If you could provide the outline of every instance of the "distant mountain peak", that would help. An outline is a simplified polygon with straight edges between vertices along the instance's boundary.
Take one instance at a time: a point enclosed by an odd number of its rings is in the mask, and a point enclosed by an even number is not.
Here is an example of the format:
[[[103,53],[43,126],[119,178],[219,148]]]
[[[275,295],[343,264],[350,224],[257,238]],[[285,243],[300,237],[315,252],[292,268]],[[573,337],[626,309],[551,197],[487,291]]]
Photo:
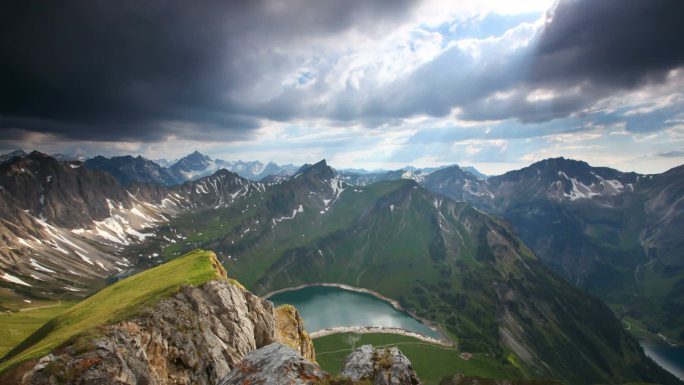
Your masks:
[[[328,167],[327,163],[325,159],[322,159],[322,160],[312,165],[311,167]]]
[[[476,177],[478,179],[482,180],[486,180],[489,176],[481,172],[474,167],[472,166],[464,166],[459,168],[463,169],[462,170],[470,173]]]
[[[561,156],[562,157],[547,158],[532,164],[528,167],[546,167],[550,166],[555,167],[591,167],[588,163],[570,158],[566,158]]]
[[[325,159],[313,164],[306,164],[301,167],[298,172],[312,172],[318,170],[322,170],[326,168],[331,168],[327,166],[329,165],[328,164]]]
[[[101,170],[107,172],[116,178],[122,184],[126,186],[136,182],[153,182],[168,186],[181,183],[185,180],[178,178],[167,169],[150,160],[139,155],[136,157],[130,155],[107,158],[102,156],[97,156],[86,161],[85,166],[90,169],[95,170]]]
[[[323,178],[331,178],[335,176],[335,172],[332,168],[328,166],[326,160],[324,159],[314,164],[309,166],[305,165],[299,170],[297,174],[316,175]]]
[[[295,173],[295,175],[300,174],[311,167],[312,167],[312,164],[306,163],[305,162]]]
[[[186,180],[192,180],[211,174],[219,168],[215,161],[213,161],[210,157],[203,154],[196,150],[195,151],[182,158],[168,169],[178,178]]]
[[[192,159],[211,159],[210,157],[202,153],[197,150],[195,150],[195,151],[185,157],[185,158]]]
[[[229,176],[237,178],[242,179],[238,174],[230,171],[225,168],[221,168],[217,170],[217,171],[210,175],[210,177],[227,176]]]
[[[0,155],[0,158],[8,157],[12,157],[25,156],[26,154],[26,152],[21,149],[18,149],[13,151]]]
[[[47,161],[58,162],[57,160],[50,156],[42,152],[35,150],[30,153],[27,155],[23,157],[31,161]]]
[[[26,153],[22,150],[16,150],[14,151],[0,155],[0,163],[3,163],[8,162],[21,157],[26,156]]]

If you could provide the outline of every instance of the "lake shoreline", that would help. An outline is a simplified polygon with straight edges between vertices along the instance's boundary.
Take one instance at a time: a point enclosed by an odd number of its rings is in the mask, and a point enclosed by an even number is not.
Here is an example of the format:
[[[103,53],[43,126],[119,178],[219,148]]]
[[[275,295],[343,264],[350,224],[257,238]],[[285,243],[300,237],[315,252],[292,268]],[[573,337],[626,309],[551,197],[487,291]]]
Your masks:
[[[311,333],[310,337],[314,339],[334,334],[345,333],[350,333],[365,334],[378,333],[395,334],[415,338],[428,343],[456,349],[453,344],[453,343],[445,341],[441,339],[437,339],[421,334],[421,333],[409,331],[405,329],[393,327],[367,326],[357,326],[353,327],[338,327],[328,328]]]
[[[684,381],[684,366],[682,363],[682,358],[684,358],[684,346],[680,345],[674,345],[666,341],[660,341],[655,339],[649,340],[640,339],[639,343],[643,349],[645,354],[659,365],[660,367],[669,372],[679,379]]]
[[[424,324],[438,334],[441,338],[437,339],[414,332],[398,328],[384,328],[392,332],[397,331],[394,334],[401,334],[397,332],[402,331],[413,337],[420,338],[421,336],[426,339],[437,341],[440,345],[447,346],[456,347],[454,341],[449,338],[447,333],[441,327],[441,326],[421,317],[410,311],[405,309],[395,300],[370,289],[356,287],[349,285],[336,283],[323,282],[319,283],[304,284],[296,286],[275,290],[268,293],[263,296],[264,299],[268,299],[276,294],[303,289],[309,287],[333,287],[354,292],[369,294],[383,301],[388,303],[397,310],[405,313]],[[352,329],[356,328],[363,329],[368,327],[336,327],[312,333],[312,337],[316,333],[328,330],[334,330],[346,328]],[[338,331],[336,332],[331,332],[325,335],[344,332],[346,331]],[[373,328],[383,329],[383,327],[370,327]]]

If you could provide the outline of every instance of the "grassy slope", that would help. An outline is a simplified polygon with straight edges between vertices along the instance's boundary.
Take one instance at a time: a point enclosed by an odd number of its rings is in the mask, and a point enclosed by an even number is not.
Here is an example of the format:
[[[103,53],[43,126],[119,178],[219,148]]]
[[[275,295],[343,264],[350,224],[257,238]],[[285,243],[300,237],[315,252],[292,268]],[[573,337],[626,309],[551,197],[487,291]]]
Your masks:
[[[169,226],[159,230],[160,234],[168,230],[172,238],[171,228],[188,235],[186,239],[162,246],[164,257],[172,258],[186,251],[199,246],[211,249],[223,256],[240,256],[239,261],[228,261],[227,265],[240,282],[255,290],[254,284],[273,263],[286,251],[309,245],[319,239],[349,227],[363,210],[373,204],[378,197],[386,195],[405,186],[409,182],[404,181],[382,182],[353,191],[349,189],[342,194],[348,197],[335,202],[330,212],[323,215],[319,213],[320,208],[307,203],[308,189],[293,182],[285,182],[282,188],[268,190],[263,194],[250,197],[229,208],[192,213],[176,218]],[[303,203],[303,213],[298,213],[296,219],[278,224],[277,231],[273,231],[271,219],[292,215],[292,208],[299,205]],[[136,253],[150,253],[159,248],[153,241],[142,250],[130,251]],[[244,234],[245,229],[251,230]]]
[[[170,262],[122,280],[94,294],[47,323],[5,356],[0,367],[0,372],[18,363],[42,356],[72,338],[98,326],[118,321],[133,316],[144,306],[151,306],[160,299],[176,292],[184,285],[198,285],[211,280],[225,278],[225,272],[218,262],[213,252],[200,250],[196,250]]]
[[[5,354],[38,329],[49,320],[55,317],[76,303],[75,301],[34,301],[29,305],[18,311],[0,313],[0,356]]]
[[[323,369],[334,374],[339,373],[345,358],[352,350],[352,345],[358,347],[365,344],[370,344],[376,347],[396,346],[408,357],[421,380],[427,385],[437,385],[442,378],[460,373],[470,376],[478,376],[487,378],[504,379],[521,378],[521,374],[516,368],[509,364],[500,362],[483,354],[475,354],[468,362],[460,357],[460,352],[453,349],[427,343],[411,337],[392,334],[363,334],[341,333],[318,338],[314,340],[317,356],[317,360]]]

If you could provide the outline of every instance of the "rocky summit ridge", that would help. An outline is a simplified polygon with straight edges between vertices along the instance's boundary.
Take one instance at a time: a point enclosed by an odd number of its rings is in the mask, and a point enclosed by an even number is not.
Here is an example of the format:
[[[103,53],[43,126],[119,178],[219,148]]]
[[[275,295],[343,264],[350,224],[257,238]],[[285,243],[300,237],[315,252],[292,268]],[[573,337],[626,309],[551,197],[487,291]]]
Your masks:
[[[139,311],[116,322],[99,324],[68,339],[40,357],[17,362],[0,373],[0,383],[28,385],[77,384],[226,384],[319,384],[340,381],[321,369],[315,361],[314,347],[298,312],[293,306],[285,305],[275,308],[272,303],[253,294],[233,280],[229,279],[213,253],[199,250],[180,258],[183,265],[174,261],[156,268],[159,273],[171,274],[172,268],[205,269],[209,280],[202,283],[186,284],[173,294],[141,307]],[[364,346],[351,354],[345,365],[344,382],[349,383],[371,380],[377,384],[419,384],[408,359],[395,348],[378,353],[369,346]],[[59,329],[53,325],[32,338],[54,338]],[[125,290],[136,282],[135,275],[116,284],[115,290]],[[146,279],[154,276],[148,271],[139,275]],[[92,306],[87,300],[77,306]],[[73,317],[66,322],[78,322],[77,317]],[[188,281],[196,282],[194,277]]]

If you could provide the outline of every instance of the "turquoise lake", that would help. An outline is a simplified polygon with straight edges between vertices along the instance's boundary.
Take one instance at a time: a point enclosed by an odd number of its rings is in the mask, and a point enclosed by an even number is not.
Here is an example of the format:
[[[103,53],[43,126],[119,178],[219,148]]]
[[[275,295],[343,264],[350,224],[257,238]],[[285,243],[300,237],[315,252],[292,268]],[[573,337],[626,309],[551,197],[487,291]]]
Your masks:
[[[684,380],[684,346],[671,346],[661,343],[657,343],[642,341],[641,344],[646,354],[659,364],[659,365],[672,373],[680,379]]]
[[[440,338],[439,334],[405,312],[399,311],[388,303],[370,294],[357,292],[335,287],[319,286],[311,286],[300,289],[278,293],[269,298],[275,305],[292,304],[298,309],[304,321],[305,329],[310,332],[314,332],[333,327],[361,327],[368,326],[401,328],[406,330],[420,333],[433,338]]]

